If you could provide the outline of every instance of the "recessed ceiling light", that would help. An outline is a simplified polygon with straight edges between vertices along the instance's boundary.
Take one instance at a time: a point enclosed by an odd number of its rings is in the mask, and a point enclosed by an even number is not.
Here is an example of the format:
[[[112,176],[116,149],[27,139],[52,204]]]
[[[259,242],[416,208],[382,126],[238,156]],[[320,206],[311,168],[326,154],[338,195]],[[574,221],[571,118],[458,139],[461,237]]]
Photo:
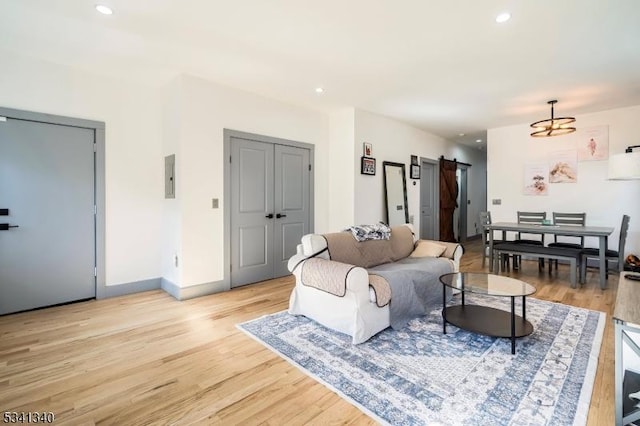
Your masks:
[[[321,87],[317,87],[315,90],[315,91],[317,94],[321,94],[324,93],[324,89]]]
[[[482,139],[478,139],[477,138],[476,143],[481,143],[482,141]]]
[[[99,4],[98,3],[95,7],[97,11],[105,15],[111,15],[113,14],[113,10],[109,7],[105,5]]]
[[[506,12],[499,14],[495,19],[497,23],[503,23],[507,21],[511,18],[511,14],[507,12]]]
[[[460,138],[461,137],[465,136],[465,133],[459,133]]]

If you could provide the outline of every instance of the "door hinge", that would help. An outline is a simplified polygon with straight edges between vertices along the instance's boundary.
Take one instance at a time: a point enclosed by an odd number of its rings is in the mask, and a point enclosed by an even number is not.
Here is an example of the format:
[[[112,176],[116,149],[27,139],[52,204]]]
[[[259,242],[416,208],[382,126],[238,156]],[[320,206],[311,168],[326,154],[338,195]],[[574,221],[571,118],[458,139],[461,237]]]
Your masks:
[[[312,169],[312,167],[310,163],[308,166],[308,170],[311,171]]]
[[[97,205],[94,205],[94,215],[97,215]]]
[[[94,141],[93,148],[93,152],[97,152],[97,145]]]
[[[0,122],[5,122],[7,121],[7,117],[1,116],[0,117]]]
[[[229,162],[232,163],[232,156],[229,157]]]
[[[97,267],[94,267],[94,277],[97,277]]]

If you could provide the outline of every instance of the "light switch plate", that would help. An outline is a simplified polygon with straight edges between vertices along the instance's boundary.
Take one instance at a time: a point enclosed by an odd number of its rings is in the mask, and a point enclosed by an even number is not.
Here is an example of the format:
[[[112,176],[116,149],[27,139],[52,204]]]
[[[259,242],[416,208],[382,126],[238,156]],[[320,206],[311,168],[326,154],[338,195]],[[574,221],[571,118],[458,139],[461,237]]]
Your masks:
[[[492,202],[493,205],[501,205],[501,199],[493,199]]]
[[[212,208],[215,209],[219,208],[219,199],[217,198],[213,198],[212,201]]]

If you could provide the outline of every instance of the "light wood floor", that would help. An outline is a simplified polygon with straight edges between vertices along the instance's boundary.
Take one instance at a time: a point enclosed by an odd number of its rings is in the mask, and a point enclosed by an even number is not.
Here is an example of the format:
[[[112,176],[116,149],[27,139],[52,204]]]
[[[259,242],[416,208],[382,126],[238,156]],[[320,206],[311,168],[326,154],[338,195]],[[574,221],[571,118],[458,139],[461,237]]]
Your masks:
[[[219,294],[179,302],[160,290],[104,300],[86,302],[43,310],[0,317],[0,411],[53,411],[57,424],[102,424],[125,425],[152,424],[375,424],[366,415],[237,329],[234,324],[286,309],[293,281],[290,276]],[[611,319],[618,278],[610,276],[608,290],[600,291],[595,272],[589,272],[586,286],[573,290],[568,285],[568,267],[561,265],[558,274],[538,273],[537,262],[525,261],[521,271],[513,275],[534,284],[538,290],[534,297],[606,312],[608,317],[588,419],[588,425],[613,425],[614,371],[613,329]],[[480,243],[468,244],[461,266],[462,271],[481,271]]]

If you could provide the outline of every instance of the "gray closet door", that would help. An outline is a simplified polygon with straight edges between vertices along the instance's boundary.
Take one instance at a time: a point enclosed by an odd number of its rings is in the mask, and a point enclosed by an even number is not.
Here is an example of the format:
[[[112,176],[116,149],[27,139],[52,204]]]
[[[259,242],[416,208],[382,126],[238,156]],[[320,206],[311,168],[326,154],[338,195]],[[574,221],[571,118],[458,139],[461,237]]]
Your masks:
[[[294,255],[303,235],[309,233],[310,213],[309,187],[310,181],[310,155],[309,150],[290,146],[275,145],[275,200],[274,255],[275,259],[274,270],[274,277],[289,275],[287,264],[290,257]]]
[[[303,235],[310,232],[310,150],[302,148],[247,139],[231,136],[231,287],[235,287],[282,276],[288,275],[287,263],[290,257],[294,255]]]
[[[438,218],[439,202],[439,164],[423,161],[421,164],[420,199],[420,238],[424,239],[439,240],[439,222]]]
[[[231,137],[232,152],[231,173],[231,286],[234,287],[271,278],[274,273],[273,249],[274,207],[274,152],[272,144]]]
[[[96,297],[95,274],[94,157],[94,130],[19,120],[9,118],[0,123],[0,208],[9,210],[9,216],[0,216],[0,222],[19,226],[0,231],[0,315],[67,302]]]

